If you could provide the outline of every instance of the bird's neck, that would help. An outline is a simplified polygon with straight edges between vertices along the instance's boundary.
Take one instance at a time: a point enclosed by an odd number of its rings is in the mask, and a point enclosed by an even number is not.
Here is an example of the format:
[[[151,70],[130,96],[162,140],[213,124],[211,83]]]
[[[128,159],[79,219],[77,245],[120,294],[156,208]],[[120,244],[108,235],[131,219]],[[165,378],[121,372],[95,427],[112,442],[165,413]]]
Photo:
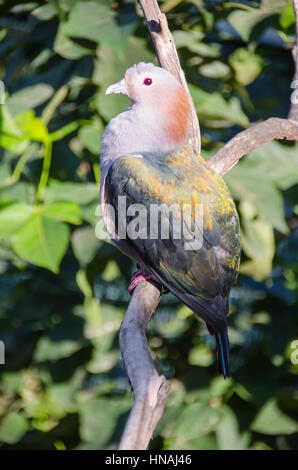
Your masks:
[[[143,104],[134,103],[125,111],[114,118],[108,125],[102,138],[102,149],[101,164],[103,168],[107,163],[113,161],[121,156],[129,154],[138,154],[149,153],[161,157],[175,151],[187,142],[189,132],[191,111],[188,97],[182,86],[175,95],[175,99],[162,99],[157,107],[151,103]]]

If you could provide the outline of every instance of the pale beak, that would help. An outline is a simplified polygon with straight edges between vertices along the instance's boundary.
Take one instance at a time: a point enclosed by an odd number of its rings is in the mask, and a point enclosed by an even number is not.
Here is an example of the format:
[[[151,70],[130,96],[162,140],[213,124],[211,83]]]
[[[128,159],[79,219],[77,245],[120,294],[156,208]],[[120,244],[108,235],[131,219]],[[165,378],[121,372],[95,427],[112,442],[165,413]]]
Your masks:
[[[122,93],[123,94],[127,94],[127,86],[124,79],[122,79],[122,80],[114,84],[110,85],[107,89],[105,93],[106,95],[113,94],[118,94]]]

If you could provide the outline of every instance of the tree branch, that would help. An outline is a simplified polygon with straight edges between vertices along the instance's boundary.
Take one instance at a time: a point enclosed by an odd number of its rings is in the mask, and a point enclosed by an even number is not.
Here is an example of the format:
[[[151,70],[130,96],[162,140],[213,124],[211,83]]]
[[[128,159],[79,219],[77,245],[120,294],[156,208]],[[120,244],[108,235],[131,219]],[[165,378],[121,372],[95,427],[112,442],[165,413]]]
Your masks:
[[[134,404],[121,439],[118,449],[127,450],[146,449],[155,428],[163,412],[170,385],[164,376],[159,376],[150,355],[145,334],[147,325],[157,309],[160,298],[160,288],[149,281],[144,281],[135,288],[119,333],[120,348],[125,366],[134,394]],[[282,139],[298,141],[298,105],[291,104],[288,119],[270,118],[241,132],[233,138],[211,157],[208,162],[215,171],[222,175],[229,171],[242,157],[258,146],[275,139]],[[138,0],[142,8],[160,65],[173,73],[189,93],[184,74],[181,68],[172,36],[168,28],[166,17],[160,11],[156,0]],[[193,106],[193,119],[191,140],[196,149],[200,153],[200,133],[198,120]],[[296,18],[296,29],[298,41],[298,0],[293,0]],[[298,81],[298,42],[296,48],[295,77]]]
[[[120,346],[126,371],[133,389],[134,395],[134,404],[127,423],[118,448],[120,450],[141,450],[146,449],[153,434],[153,432],[163,412],[167,395],[169,390],[170,384],[164,376],[159,376],[150,355],[145,335],[147,326],[157,307],[161,296],[160,287],[155,284],[144,281],[135,287],[128,309],[121,327],[119,336]]]
[[[164,376],[159,376],[150,355],[145,335],[146,328],[158,305],[160,298],[160,288],[149,282],[143,282],[135,288],[123,322],[121,326],[119,336],[120,348],[125,366],[134,393],[134,403],[118,448],[120,450],[146,449],[157,423],[162,415],[170,385]],[[181,68],[173,37],[169,30],[166,17],[160,10],[156,0],[138,0],[143,12],[160,65],[170,71],[180,82],[188,93],[192,108],[192,126],[190,140],[193,146],[200,152],[200,131],[198,119],[192,99],[190,95],[184,73]]]
[[[270,118],[263,122],[255,125],[239,133],[208,159],[208,164],[218,173],[223,175],[229,171],[239,160],[242,157],[257,147],[275,139],[283,139],[295,141],[298,141],[298,122],[290,119]]]

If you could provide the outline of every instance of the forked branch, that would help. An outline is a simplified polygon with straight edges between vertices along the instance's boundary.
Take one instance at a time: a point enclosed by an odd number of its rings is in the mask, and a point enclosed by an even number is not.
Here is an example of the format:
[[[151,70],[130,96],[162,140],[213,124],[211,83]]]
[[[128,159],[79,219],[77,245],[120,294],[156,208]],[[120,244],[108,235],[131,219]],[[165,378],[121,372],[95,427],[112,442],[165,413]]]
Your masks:
[[[160,287],[145,280],[135,288],[125,317],[120,330],[119,340],[124,363],[134,393],[134,403],[118,448],[123,450],[146,449],[156,426],[163,412],[169,387],[169,382],[157,373],[148,348],[145,334],[147,325],[154,314],[160,299]],[[298,105],[291,104],[288,119],[270,118],[239,133],[227,143],[208,160],[211,167],[220,174],[225,174],[245,155],[258,146],[275,139],[282,139],[298,141]],[[166,17],[160,11],[156,0],[139,0],[156,52],[160,65],[173,73],[180,81],[189,93],[185,77],[180,65],[173,38],[168,28]],[[200,151],[200,131],[197,117],[193,107],[192,138],[193,145]],[[293,0],[296,17],[296,27],[298,39],[298,0]],[[298,81],[298,59],[297,55],[298,47],[296,46],[295,77]]]

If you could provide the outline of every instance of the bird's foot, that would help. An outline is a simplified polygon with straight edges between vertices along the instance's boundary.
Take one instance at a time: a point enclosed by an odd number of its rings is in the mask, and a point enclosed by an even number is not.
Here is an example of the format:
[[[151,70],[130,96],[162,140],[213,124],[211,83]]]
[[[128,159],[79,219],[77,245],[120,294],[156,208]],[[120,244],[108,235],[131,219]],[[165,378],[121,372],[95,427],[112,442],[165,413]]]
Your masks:
[[[151,273],[147,273],[145,272],[141,269],[137,269],[133,274],[130,284],[128,288],[130,294],[132,295],[133,291],[138,284],[144,281],[146,281],[150,279],[153,279],[153,277]]]

